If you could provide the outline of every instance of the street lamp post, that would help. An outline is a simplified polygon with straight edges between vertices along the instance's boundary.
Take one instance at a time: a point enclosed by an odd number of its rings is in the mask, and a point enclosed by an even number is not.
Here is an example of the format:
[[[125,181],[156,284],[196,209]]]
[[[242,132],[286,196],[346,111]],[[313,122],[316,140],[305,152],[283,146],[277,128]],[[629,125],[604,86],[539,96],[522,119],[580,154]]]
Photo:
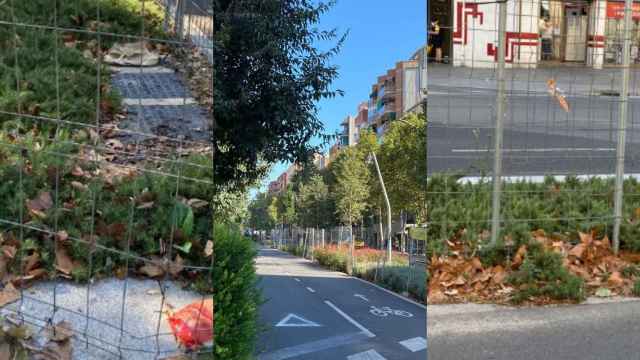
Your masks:
[[[380,184],[382,189],[386,204],[387,210],[387,227],[388,225],[387,232],[387,261],[391,263],[392,247],[392,242],[391,235],[392,231],[391,226],[391,208],[389,199],[387,193],[386,189],[378,163],[377,158],[374,152],[370,152],[370,158],[372,158],[374,164],[376,169]]]

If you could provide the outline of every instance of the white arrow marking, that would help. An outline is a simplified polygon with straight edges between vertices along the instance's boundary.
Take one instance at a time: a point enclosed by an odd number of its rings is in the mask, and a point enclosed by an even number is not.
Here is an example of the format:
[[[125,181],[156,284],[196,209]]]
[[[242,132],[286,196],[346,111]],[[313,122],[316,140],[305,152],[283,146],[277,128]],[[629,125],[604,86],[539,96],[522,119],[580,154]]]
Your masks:
[[[322,325],[316,323],[294,314],[289,314],[278,323],[274,326],[278,327],[321,327]],[[291,322],[292,319],[297,322]]]
[[[363,295],[359,294],[355,294],[354,297],[357,297],[362,299],[367,302],[369,302],[369,300]]]

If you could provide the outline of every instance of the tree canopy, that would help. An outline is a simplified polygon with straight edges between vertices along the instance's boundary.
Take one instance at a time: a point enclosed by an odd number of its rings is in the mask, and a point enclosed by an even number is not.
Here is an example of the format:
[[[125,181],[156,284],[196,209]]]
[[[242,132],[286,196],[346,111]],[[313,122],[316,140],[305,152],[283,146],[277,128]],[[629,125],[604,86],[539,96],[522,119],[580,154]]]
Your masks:
[[[331,84],[338,75],[337,67],[330,64],[330,59],[339,52],[346,35],[338,35],[337,30],[321,30],[316,27],[320,17],[333,6],[334,1],[292,0],[214,0],[214,130],[215,178],[217,183],[225,184],[232,183],[242,186],[245,179],[256,179],[266,174],[259,164],[304,159],[318,148],[310,144],[310,140],[323,133],[323,125],[317,116],[317,101],[341,95],[341,91],[331,90]],[[318,42],[335,44],[325,51],[317,49]]]

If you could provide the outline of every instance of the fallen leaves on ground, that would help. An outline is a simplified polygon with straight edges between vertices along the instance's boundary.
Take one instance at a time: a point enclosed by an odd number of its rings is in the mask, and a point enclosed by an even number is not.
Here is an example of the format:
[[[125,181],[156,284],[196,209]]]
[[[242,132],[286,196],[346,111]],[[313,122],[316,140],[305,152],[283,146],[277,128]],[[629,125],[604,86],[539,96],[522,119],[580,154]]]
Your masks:
[[[509,268],[501,266],[484,267],[478,257],[465,257],[462,241],[449,241],[450,256],[432,257],[429,266],[430,279],[427,298],[428,304],[471,301],[503,303],[509,300],[510,294],[516,289],[505,283],[509,273],[517,270],[522,264],[527,255],[527,247],[523,245],[519,247],[513,256]],[[570,272],[585,280],[587,294],[605,297],[616,295],[631,296],[634,282],[634,276],[624,277],[624,269],[635,264],[640,257],[633,254],[614,256],[609,239],[605,236],[598,239],[596,233],[578,233],[579,242],[574,244],[564,237],[546,235],[542,230],[532,231],[532,240],[541,243],[546,250],[558,253],[562,256],[564,265]]]
[[[20,293],[14,286],[11,282],[8,282],[0,292],[0,307],[2,307],[13,302],[17,301],[20,297]]]
[[[432,257],[429,267],[429,272],[431,276],[428,289],[427,300],[428,304],[438,303],[455,302],[466,300],[503,302],[514,289],[505,284],[507,273],[504,266],[484,267],[478,257],[467,258],[462,255],[462,243],[458,242],[450,243],[451,256],[445,257]]]

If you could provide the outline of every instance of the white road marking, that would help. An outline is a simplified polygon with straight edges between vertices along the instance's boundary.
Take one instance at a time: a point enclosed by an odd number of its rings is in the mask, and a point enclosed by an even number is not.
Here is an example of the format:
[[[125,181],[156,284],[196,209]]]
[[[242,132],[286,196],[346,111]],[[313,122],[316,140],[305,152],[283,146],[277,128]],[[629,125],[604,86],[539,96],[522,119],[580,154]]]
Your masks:
[[[513,153],[530,152],[534,153],[555,152],[611,152],[617,150],[614,148],[534,148],[512,149],[508,149],[506,148],[501,150],[504,153]],[[452,149],[451,152],[456,153],[481,153],[494,152],[494,149]]]
[[[334,304],[327,300],[323,301],[329,306],[335,310],[337,312],[344,318],[358,328],[365,334],[369,337],[371,338],[375,337],[375,334],[374,334],[363,326],[357,322],[352,318],[337,307]]]
[[[427,349],[427,342],[425,338],[421,337],[416,337],[414,338],[413,338],[398,342],[402,345],[402,346],[406,348],[410,351],[412,352],[416,352]]]
[[[306,287],[307,290],[313,293],[315,293],[315,290],[309,287]]]
[[[296,278],[293,279],[297,282],[300,282],[300,279]]]
[[[175,71],[169,68],[160,66],[148,67],[126,66],[123,67],[113,66],[109,68],[118,73],[134,74],[145,73],[175,73]]]
[[[367,299],[364,295],[358,294],[354,294],[354,297],[357,297],[362,299],[367,302],[369,302],[368,297]]]
[[[360,278],[351,276],[344,274],[343,274],[345,277],[353,279],[376,288],[380,290],[405,301],[426,310],[426,305],[417,302],[409,298],[393,292],[378,285]]]
[[[258,355],[258,360],[283,360],[301,356],[307,354],[314,353],[354,343],[365,340],[368,338],[365,334],[359,332],[351,334],[335,336],[328,338],[280,349],[266,354]]]
[[[148,106],[177,106],[195,104],[198,102],[193,98],[189,97],[187,98],[156,98],[158,99],[150,98],[126,98],[122,101],[124,105],[133,106],[137,105]]]
[[[386,360],[386,358],[385,358],[376,351],[372,349],[367,351],[351,355],[347,357],[347,360]]]
[[[322,325],[306,319],[300,316],[290,313],[288,315],[275,325],[275,327],[321,327]],[[291,320],[295,320],[297,322],[291,322]]]

